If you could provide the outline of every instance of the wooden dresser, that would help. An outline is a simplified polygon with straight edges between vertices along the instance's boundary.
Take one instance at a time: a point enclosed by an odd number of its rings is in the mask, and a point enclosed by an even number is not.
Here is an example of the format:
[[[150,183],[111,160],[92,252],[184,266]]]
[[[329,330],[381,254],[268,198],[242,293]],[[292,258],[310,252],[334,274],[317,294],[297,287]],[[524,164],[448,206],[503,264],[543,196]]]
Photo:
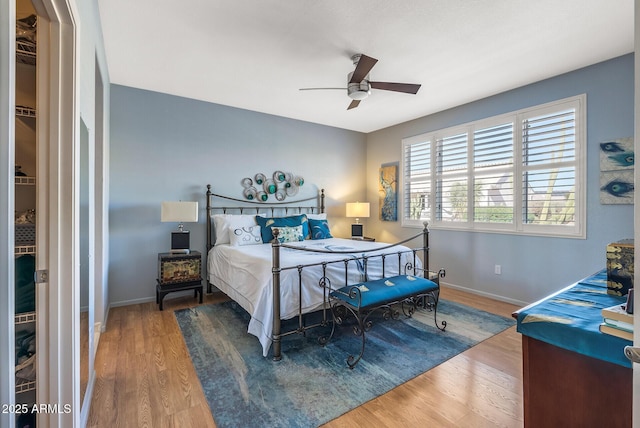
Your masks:
[[[526,427],[632,427],[632,364],[624,358],[623,348],[632,342],[598,332],[598,326],[602,322],[601,309],[623,301],[621,297],[606,295],[606,274],[601,271],[539,301],[517,311],[513,315],[518,321],[518,331],[522,333],[524,418]],[[576,313],[561,311],[564,304],[578,308]],[[580,320],[572,323],[572,319]]]

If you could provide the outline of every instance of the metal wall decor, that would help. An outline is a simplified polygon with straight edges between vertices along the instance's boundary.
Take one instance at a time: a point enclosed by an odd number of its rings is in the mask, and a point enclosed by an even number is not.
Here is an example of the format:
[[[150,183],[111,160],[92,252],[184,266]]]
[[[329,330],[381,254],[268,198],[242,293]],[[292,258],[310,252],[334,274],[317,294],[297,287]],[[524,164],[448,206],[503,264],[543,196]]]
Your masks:
[[[270,178],[261,173],[257,173],[253,178],[247,177],[242,179],[241,183],[244,189],[243,194],[244,198],[248,200],[262,202],[267,202],[271,194],[278,201],[283,201],[288,197],[294,196],[298,193],[299,189],[304,183],[304,179],[289,172],[275,171]]]

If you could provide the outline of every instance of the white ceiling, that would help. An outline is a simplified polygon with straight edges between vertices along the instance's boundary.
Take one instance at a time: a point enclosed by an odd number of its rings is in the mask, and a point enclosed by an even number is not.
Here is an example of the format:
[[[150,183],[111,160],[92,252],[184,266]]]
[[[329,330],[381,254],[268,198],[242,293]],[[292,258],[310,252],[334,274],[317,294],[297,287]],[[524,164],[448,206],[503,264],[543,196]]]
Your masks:
[[[233,1],[211,0],[99,0],[109,74],[112,83],[180,96],[363,132],[369,132],[420,117],[628,53],[633,51],[633,0],[251,0]],[[349,56],[359,52],[380,60],[369,75],[371,80],[423,84],[417,95],[376,90],[355,109],[346,111],[350,100],[344,90],[298,91],[306,87],[346,87],[347,74],[354,68]]]

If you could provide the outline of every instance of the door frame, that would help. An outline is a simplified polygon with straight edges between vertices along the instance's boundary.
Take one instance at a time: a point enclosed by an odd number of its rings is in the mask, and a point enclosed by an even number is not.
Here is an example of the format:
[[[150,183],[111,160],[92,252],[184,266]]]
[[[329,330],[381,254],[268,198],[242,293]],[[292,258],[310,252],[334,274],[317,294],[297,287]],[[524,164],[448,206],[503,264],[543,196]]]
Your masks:
[[[77,45],[78,22],[75,2],[63,0],[32,0],[39,18],[38,69],[38,114],[44,122],[38,131],[38,176],[47,178],[37,182],[38,203],[37,220],[44,230],[37,238],[37,269],[48,269],[48,283],[37,284],[37,306],[38,310],[37,341],[39,349],[46,349],[46,354],[38,359],[37,402],[70,406],[70,413],[63,407],[57,412],[38,415],[38,427],[74,427],[80,425],[80,390],[76,375],[79,371],[79,312],[73,308],[79,308],[78,199],[77,166],[79,126],[77,79],[78,74]]]
[[[640,150],[640,118],[639,114],[640,110],[640,0],[634,0],[634,49],[635,53],[634,60],[634,149],[636,153]],[[640,365],[633,362],[633,371],[632,426],[635,428],[640,428]],[[634,182],[635,186],[634,193],[634,242],[640,243],[640,172],[637,166],[634,170]],[[634,347],[640,347],[640,316],[634,317]],[[634,293],[634,307],[640,308],[640,293]],[[634,256],[635,260],[639,260],[640,256],[640,245],[634,246]],[[640,271],[639,274],[634,276],[634,281],[640,277]]]
[[[15,205],[14,180],[15,146],[15,16],[15,0],[0,0],[0,177],[2,177],[0,188],[0,206],[5,207],[0,209],[0,284],[15,284],[14,247],[14,209]],[[7,362],[8,372],[0,374],[0,403],[15,404],[15,376],[12,376],[15,360],[14,287],[0,287],[0,301],[8,304],[0,304],[0,360]],[[5,427],[15,426],[15,414],[0,412],[0,426]]]

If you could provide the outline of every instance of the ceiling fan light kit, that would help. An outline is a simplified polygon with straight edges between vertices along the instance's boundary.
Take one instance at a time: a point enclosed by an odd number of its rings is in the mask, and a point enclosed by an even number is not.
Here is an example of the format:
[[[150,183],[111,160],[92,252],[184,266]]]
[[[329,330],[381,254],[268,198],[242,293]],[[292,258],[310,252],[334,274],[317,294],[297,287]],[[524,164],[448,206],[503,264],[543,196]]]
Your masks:
[[[366,98],[371,94],[369,82],[366,80],[362,80],[361,82],[351,83],[348,84],[347,91],[349,97],[354,100],[362,100]],[[352,71],[348,77],[349,81],[353,72]]]
[[[347,109],[348,110],[352,109],[358,106],[361,100],[366,99],[371,93],[371,88],[380,90],[384,90],[412,94],[416,94],[422,85],[414,84],[387,82],[374,82],[369,80],[369,73],[378,60],[363,54],[354,54],[351,58],[355,66],[355,70],[347,75],[347,94],[352,100]],[[302,88],[299,90],[325,89],[329,90],[338,89],[342,90],[345,88]]]

